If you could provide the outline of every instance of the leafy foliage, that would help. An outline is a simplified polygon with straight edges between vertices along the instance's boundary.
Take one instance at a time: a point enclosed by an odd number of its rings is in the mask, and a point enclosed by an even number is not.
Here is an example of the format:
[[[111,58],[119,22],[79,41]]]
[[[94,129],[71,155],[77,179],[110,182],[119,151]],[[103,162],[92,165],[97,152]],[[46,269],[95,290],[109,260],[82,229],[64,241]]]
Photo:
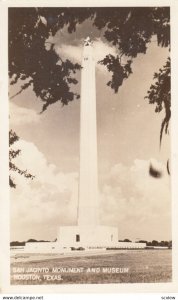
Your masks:
[[[140,53],[146,53],[147,45],[153,36],[156,36],[158,46],[167,47],[170,45],[170,12],[169,8],[163,7],[155,7],[145,8],[136,8],[121,8],[118,10],[106,9],[104,17],[100,10],[96,13],[96,17],[94,23],[99,29],[104,28],[105,30],[104,35],[107,40],[117,47],[120,55],[114,58],[114,57],[110,55],[103,59],[102,64],[107,66],[108,70],[113,73],[112,80],[107,83],[116,93],[122,84],[124,79],[128,78],[132,71],[131,67],[132,59]],[[168,128],[171,115],[170,79],[170,58],[168,58],[166,63],[159,72],[154,74],[154,79],[157,79],[156,83],[151,85],[148,94],[149,103],[156,104],[155,112],[159,112],[165,109],[165,116],[162,122],[160,133],[160,145],[162,139],[163,131],[168,132]],[[130,58],[125,65],[121,65],[121,56],[129,57]]]
[[[163,68],[159,69],[159,72],[154,74],[155,83],[151,85],[147,95],[146,98],[148,98],[150,104],[156,104],[155,112],[157,113],[162,111],[164,108],[165,112],[165,116],[162,122],[160,133],[160,143],[161,143],[163,131],[164,129],[166,134],[168,132],[168,128],[169,122],[171,115],[171,101],[170,80],[170,58],[168,58],[166,63],[163,67]]]
[[[68,61],[57,63],[61,58],[57,56],[54,51],[54,44],[52,44],[49,51],[46,49],[45,44],[50,36],[55,36],[56,32],[62,29],[66,26],[69,33],[76,31],[76,26],[89,18],[93,25],[99,29],[104,29],[103,37],[117,47],[120,54],[132,58],[136,57],[140,53],[146,53],[147,45],[150,42],[153,35],[157,36],[158,45],[165,47],[170,44],[170,35],[169,20],[170,16],[169,8],[165,7],[140,7],[134,8],[128,7],[126,8],[36,8],[14,8],[9,9],[9,74],[11,79],[11,84],[16,83],[19,79],[23,80],[30,79],[29,84],[33,83],[35,92],[43,101],[47,102],[46,98],[50,97],[49,103],[54,103],[57,99],[66,104],[73,99],[73,94],[70,94],[67,83],[70,75],[80,68],[78,64],[73,64]],[[118,57],[109,61],[107,59],[102,63],[106,65],[117,63]],[[115,67],[114,74],[122,72],[119,68]],[[57,90],[53,95],[53,89]],[[59,97],[57,97],[56,93],[59,93]],[[114,91],[116,86],[113,86]],[[44,84],[41,83],[45,80]],[[115,75],[117,82],[117,76]]]
[[[76,32],[78,24],[82,24],[85,20],[90,20],[91,24],[98,29],[103,31],[103,38],[115,46],[118,53],[116,56],[111,55],[107,55],[103,60],[99,62],[107,67],[108,71],[112,73],[112,78],[107,84],[117,93],[119,88],[132,72],[131,65],[134,58],[141,53],[146,53],[148,44],[154,36],[157,40],[158,46],[167,47],[170,45],[170,11],[169,7],[130,7],[84,8],[80,7],[72,8],[34,8],[30,8],[9,8],[9,67],[10,85],[21,82],[21,88],[17,95],[30,86],[32,86],[35,93],[44,103],[42,107],[42,111],[46,110],[48,106],[58,101],[65,105],[76,98],[79,98],[79,95],[71,91],[71,85],[76,85],[77,81],[74,74],[80,69],[80,65],[67,60],[63,61],[61,57],[55,53],[55,36],[58,31],[66,27],[69,33]],[[147,97],[150,103],[156,104],[156,112],[160,112],[165,107],[165,117],[162,123],[160,134],[160,142],[162,138],[163,131],[167,132],[170,118],[170,59],[157,75],[157,82],[150,87],[150,92]]]
[[[32,85],[35,93],[44,103],[42,110],[44,111],[51,104],[60,101],[64,104],[68,104],[68,102],[73,100],[77,95],[70,91],[69,83],[75,84],[77,83],[76,79],[72,78],[72,74],[75,74],[76,70],[80,69],[80,64],[74,64],[68,60],[64,61],[61,59],[59,64],[59,58],[53,49],[54,45],[52,44],[49,50],[46,49],[45,43],[50,35],[51,26],[46,25],[38,12],[38,9],[32,8],[24,9],[26,8],[15,8],[9,10],[9,70],[10,82],[11,86],[19,81],[26,82],[21,84],[21,90],[16,94],[20,93],[31,85]]]
[[[26,171],[28,170],[22,170],[17,167],[13,162],[13,159],[17,157],[20,154],[21,150],[14,150],[11,146],[16,142],[20,139],[19,138],[16,133],[11,130],[9,132],[9,147],[10,145],[9,154],[9,167],[10,171],[14,171],[19,173],[19,174],[24,176],[24,177],[33,179],[35,177]],[[16,186],[16,184],[10,174],[9,177],[9,183],[10,187],[15,188]]]
[[[107,66],[108,71],[113,73],[111,81],[108,82],[107,85],[114,89],[115,93],[117,93],[119,88],[122,84],[124,79],[128,78],[131,73],[132,73],[131,66],[132,61],[130,60],[129,59],[125,65],[121,65],[121,63],[119,57],[114,57],[112,54],[108,55],[101,61],[99,61],[99,63]]]

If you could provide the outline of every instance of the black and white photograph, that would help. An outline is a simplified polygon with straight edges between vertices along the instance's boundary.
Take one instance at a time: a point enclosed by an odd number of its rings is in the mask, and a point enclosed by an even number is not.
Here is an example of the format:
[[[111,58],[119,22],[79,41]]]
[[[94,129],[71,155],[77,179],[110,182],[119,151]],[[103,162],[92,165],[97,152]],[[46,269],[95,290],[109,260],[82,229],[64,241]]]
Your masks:
[[[65,7],[59,8],[45,7],[15,8],[9,8],[8,22],[10,123],[9,139],[10,149],[10,204],[11,224],[10,231],[11,263],[11,284],[121,283],[164,282],[171,281],[172,276],[171,257],[172,242],[171,232],[170,155],[169,124],[171,115],[170,76],[170,7],[86,7]]]
[[[10,286],[17,286],[103,284],[120,284],[171,283],[173,279],[172,248],[171,143],[171,61],[170,57],[171,47],[170,31],[171,27],[170,6],[117,6],[58,6],[8,7],[8,14],[9,140],[9,187],[10,193],[9,208],[10,230]]]

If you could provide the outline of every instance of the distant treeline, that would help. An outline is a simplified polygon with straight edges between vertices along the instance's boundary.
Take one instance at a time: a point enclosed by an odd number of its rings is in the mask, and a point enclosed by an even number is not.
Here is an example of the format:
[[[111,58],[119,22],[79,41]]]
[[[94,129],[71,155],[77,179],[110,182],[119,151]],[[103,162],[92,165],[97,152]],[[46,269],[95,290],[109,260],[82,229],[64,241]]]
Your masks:
[[[136,243],[146,243],[147,246],[154,246],[167,247],[172,248],[172,241],[160,241],[154,240],[150,242],[145,240],[138,240],[140,241],[136,241]],[[132,242],[132,241],[128,239],[123,239],[125,240],[119,240],[119,242]]]
[[[34,239],[30,239],[27,241],[20,242],[18,241],[14,241],[10,242],[10,246],[25,246],[26,243],[31,242],[51,242],[47,240],[38,240]]]
[[[146,246],[152,246],[165,247],[172,248],[172,241],[160,241],[160,242],[156,240],[151,241],[151,242],[144,240],[140,240],[135,243],[146,243]],[[50,242],[52,241],[44,240],[38,240],[34,239],[30,239],[27,241],[20,242],[18,241],[12,241],[10,244],[10,246],[25,246],[26,243],[31,242],[31,243],[34,242]],[[123,240],[119,240],[119,242],[133,242],[127,238]],[[56,241],[57,241],[57,239],[53,240]]]

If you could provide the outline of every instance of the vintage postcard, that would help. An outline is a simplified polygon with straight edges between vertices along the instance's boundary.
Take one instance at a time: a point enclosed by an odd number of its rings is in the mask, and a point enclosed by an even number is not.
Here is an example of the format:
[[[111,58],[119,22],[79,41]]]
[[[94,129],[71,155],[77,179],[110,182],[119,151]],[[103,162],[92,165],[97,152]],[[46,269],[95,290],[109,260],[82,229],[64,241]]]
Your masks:
[[[67,5],[63,2],[39,2],[13,2],[2,3],[4,31],[2,34],[4,49],[2,88],[6,103],[2,105],[4,153],[3,160],[4,168],[9,168],[2,179],[3,186],[2,231],[2,271],[1,286],[2,292],[21,292],[100,291],[161,291],[176,292],[176,251],[177,247],[176,234],[177,197],[176,180],[177,173],[176,124],[175,117],[177,110],[175,101],[176,93],[175,23],[177,10],[177,2],[155,1],[153,3],[144,1],[106,2],[98,6],[92,1],[83,4],[76,1],[69,1]]]

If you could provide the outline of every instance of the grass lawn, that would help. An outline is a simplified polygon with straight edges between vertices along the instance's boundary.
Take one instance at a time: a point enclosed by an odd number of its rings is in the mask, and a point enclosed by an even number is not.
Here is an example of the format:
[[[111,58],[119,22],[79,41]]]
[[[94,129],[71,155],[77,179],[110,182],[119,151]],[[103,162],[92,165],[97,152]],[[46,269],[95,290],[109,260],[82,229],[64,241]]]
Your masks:
[[[107,254],[85,255],[71,256],[67,257],[63,256],[59,256],[52,254],[47,259],[43,258],[39,260],[36,255],[26,254],[23,253],[16,255],[16,260],[11,263],[11,284],[25,285],[44,284],[59,284],[110,283],[137,283],[170,282],[172,277],[172,254],[171,250],[131,250],[127,251],[111,251]],[[28,257],[28,260],[24,261],[20,260],[20,257]],[[30,278],[23,278],[24,275]],[[46,268],[46,272],[42,269],[42,268]],[[57,270],[55,273],[53,268]]]

